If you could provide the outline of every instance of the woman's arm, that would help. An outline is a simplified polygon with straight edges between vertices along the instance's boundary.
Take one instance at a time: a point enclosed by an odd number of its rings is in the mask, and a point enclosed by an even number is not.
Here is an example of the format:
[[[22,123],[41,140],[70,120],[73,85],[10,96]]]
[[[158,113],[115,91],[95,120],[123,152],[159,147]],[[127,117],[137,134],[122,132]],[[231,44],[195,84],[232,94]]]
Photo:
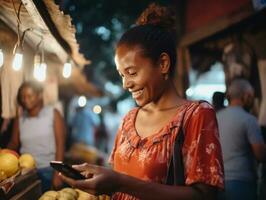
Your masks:
[[[17,116],[14,120],[13,126],[12,128],[12,132],[11,139],[7,146],[8,149],[11,149],[15,151],[18,151],[20,146],[19,133],[19,119]]]
[[[181,199],[186,200],[208,199],[210,200],[215,199],[217,190],[216,188],[202,183],[198,183],[191,186],[173,186],[165,185],[157,183],[149,182],[145,181],[113,171],[113,170],[98,166],[87,164],[75,166],[73,167],[80,171],[85,175],[93,173],[93,178],[89,178],[85,180],[74,180],[64,176],[60,175],[65,182],[74,187],[79,188],[88,192],[95,195],[104,194],[110,194],[116,192],[122,192],[134,196],[143,200],[151,200],[149,199],[158,200],[164,199],[171,200]]]
[[[148,199],[159,200],[163,199],[172,200],[180,199],[185,200],[206,200],[204,199],[212,200],[216,199],[217,190],[215,187],[207,185],[203,183],[197,183],[190,186],[172,186],[155,183],[151,183],[147,182],[131,177],[123,175],[120,179],[123,186],[121,187],[120,191],[131,195],[144,200],[150,200]]]
[[[64,157],[65,141],[66,130],[65,129],[64,121],[61,115],[58,110],[55,109],[54,112],[54,130],[55,138],[56,148],[56,152],[55,159],[59,161],[63,161]]]
[[[66,132],[65,128],[64,121],[60,113],[55,108],[54,113],[54,131],[55,139],[56,151],[55,160],[62,161],[63,161],[64,157],[65,143]],[[54,173],[53,179],[52,182],[53,187],[57,188],[60,187],[62,183],[60,179],[59,178],[57,173]]]

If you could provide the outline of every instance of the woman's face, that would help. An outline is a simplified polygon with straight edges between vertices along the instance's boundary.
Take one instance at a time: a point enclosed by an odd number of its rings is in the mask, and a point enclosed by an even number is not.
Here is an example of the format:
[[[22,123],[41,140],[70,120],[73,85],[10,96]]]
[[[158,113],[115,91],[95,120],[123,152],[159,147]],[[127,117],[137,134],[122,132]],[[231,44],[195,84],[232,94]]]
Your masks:
[[[42,101],[42,99],[41,94],[40,94],[36,92],[30,87],[27,86],[23,88],[20,95],[20,99],[23,107],[27,110],[31,110],[35,108],[37,106],[39,106]]]
[[[130,48],[126,45],[122,45],[117,48],[116,52],[115,61],[117,68],[117,70],[122,78],[123,88],[128,90],[132,95],[136,102],[139,106],[143,106],[151,102],[156,102],[160,97],[163,91],[163,78],[162,73],[159,66],[156,65],[152,60],[148,58],[143,56],[143,50],[137,46]]]

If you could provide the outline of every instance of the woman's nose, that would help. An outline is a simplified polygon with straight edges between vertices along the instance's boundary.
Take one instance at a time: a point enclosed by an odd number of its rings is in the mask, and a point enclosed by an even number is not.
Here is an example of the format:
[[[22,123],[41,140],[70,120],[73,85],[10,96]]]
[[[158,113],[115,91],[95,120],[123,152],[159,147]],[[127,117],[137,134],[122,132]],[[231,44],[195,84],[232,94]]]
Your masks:
[[[124,89],[128,89],[132,87],[132,80],[131,82],[128,78],[124,77],[123,80],[123,87]]]

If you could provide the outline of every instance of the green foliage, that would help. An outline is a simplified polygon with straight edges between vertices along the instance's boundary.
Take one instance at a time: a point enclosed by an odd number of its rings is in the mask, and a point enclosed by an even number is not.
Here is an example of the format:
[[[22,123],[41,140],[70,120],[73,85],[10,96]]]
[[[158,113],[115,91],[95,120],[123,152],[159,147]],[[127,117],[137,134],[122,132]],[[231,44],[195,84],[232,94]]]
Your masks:
[[[80,52],[84,54],[86,58],[90,59],[93,63],[90,65],[85,67],[85,72],[90,80],[94,80],[103,84],[107,80],[109,80],[116,84],[122,84],[115,69],[115,65],[113,60],[115,45],[116,42],[124,31],[134,24],[135,21],[141,12],[152,2],[157,2],[164,5],[169,4],[170,0],[153,1],[147,0],[138,0],[134,1],[124,0],[68,0],[62,1],[57,1],[63,11],[71,16],[77,30],[76,36],[79,44],[80,44]]]

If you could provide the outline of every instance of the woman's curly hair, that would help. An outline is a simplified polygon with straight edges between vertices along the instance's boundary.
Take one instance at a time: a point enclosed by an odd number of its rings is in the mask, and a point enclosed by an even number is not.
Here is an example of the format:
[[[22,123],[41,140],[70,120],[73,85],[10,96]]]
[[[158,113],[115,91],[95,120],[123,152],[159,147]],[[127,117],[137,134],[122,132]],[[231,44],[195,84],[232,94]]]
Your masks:
[[[151,59],[156,64],[161,54],[164,53],[168,54],[170,58],[170,63],[169,76],[173,78],[176,65],[176,48],[177,44],[176,31],[176,20],[174,11],[169,7],[160,6],[154,3],[152,3],[145,9],[137,20],[136,25],[124,33],[118,42],[117,47],[124,44],[132,47],[136,46],[140,46],[143,50],[143,55]]]
[[[171,7],[161,6],[155,3],[152,3],[144,10],[136,21],[136,25],[140,25],[151,24],[165,29],[171,32],[175,32],[176,30],[176,15],[175,10]]]

